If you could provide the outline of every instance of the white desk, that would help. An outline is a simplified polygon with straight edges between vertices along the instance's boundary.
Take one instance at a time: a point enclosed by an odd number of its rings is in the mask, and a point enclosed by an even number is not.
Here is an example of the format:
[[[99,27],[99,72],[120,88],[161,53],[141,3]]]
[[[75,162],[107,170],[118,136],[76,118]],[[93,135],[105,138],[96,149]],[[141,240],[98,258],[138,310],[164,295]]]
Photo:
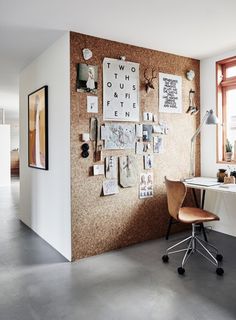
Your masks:
[[[206,191],[212,191],[216,192],[236,194],[236,184],[228,184],[218,183],[216,178],[202,177],[195,177],[197,178],[187,179],[184,182],[186,186],[187,187],[192,189],[195,202],[196,206],[202,208],[200,209],[204,209],[205,197]],[[195,189],[203,190],[202,194],[202,198],[201,207],[198,203],[195,191]]]
[[[189,188],[204,190],[209,190],[218,192],[233,193],[236,195],[236,184],[228,184],[226,185],[222,183],[218,184],[217,179],[215,178],[199,177],[198,177],[191,179],[187,179],[184,181],[185,185]],[[202,185],[201,183],[202,181]]]

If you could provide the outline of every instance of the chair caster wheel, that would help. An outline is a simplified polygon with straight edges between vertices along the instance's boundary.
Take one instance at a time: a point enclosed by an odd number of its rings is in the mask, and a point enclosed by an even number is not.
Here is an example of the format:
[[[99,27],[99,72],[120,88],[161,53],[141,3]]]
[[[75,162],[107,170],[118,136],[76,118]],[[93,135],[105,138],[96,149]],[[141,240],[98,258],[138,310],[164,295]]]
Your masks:
[[[221,262],[223,260],[223,256],[221,254],[217,254],[216,256],[216,260],[219,262]]]
[[[162,260],[164,263],[168,263],[169,262],[169,258],[168,255],[163,255]]]
[[[222,276],[224,274],[224,270],[221,268],[217,268],[216,271],[217,275]]]
[[[181,267],[180,266],[177,270],[180,275],[183,275],[185,273],[185,269]]]

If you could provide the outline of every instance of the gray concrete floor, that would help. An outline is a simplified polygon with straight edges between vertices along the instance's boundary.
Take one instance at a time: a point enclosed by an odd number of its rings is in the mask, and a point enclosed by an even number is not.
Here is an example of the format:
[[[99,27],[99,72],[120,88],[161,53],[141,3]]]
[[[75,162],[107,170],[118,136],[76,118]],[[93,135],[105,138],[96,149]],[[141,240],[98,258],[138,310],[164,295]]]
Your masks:
[[[18,209],[18,182],[14,181],[11,189],[7,188],[0,188],[0,320],[130,320],[190,320],[194,319],[209,320],[223,320],[236,319],[236,238],[211,231],[208,236],[210,241],[218,246],[224,255],[224,264],[225,273],[224,277],[220,277],[215,274],[215,268],[198,257],[192,257],[186,268],[186,273],[184,277],[177,274],[176,270],[180,263],[181,256],[172,257],[170,263],[166,265],[162,263],[161,257],[166,247],[185,236],[185,234],[172,235],[168,242],[163,239],[147,242],[86,259],[73,263],[66,262],[64,258],[16,218],[16,213]]]

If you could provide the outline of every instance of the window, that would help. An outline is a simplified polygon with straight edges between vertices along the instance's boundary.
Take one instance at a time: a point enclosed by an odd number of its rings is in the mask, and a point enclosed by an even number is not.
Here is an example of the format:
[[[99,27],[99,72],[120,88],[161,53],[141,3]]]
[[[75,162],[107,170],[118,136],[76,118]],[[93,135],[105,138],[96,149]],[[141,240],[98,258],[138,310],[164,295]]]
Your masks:
[[[230,150],[228,150],[227,146],[232,145],[232,158],[233,162],[236,162],[236,157],[234,160],[234,153],[236,153],[234,149],[236,146],[236,57],[216,62],[216,71],[217,75],[216,79],[217,93],[217,111],[220,122],[222,124],[218,129],[218,137],[217,142],[218,147],[217,154],[218,162],[225,161],[229,161],[226,152]]]

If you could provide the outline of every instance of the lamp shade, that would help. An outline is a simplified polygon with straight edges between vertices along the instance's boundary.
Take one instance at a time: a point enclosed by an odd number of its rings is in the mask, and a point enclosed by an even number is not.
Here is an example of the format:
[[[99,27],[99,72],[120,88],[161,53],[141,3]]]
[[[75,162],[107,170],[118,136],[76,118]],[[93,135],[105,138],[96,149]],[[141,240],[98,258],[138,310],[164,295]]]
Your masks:
[[[216,115],[215,115],[213,110],[212,109],[206,112],[209,114],[207,115],[206,122],[204,122],[208,125],[216,125],[220,122],[219,121]]]

